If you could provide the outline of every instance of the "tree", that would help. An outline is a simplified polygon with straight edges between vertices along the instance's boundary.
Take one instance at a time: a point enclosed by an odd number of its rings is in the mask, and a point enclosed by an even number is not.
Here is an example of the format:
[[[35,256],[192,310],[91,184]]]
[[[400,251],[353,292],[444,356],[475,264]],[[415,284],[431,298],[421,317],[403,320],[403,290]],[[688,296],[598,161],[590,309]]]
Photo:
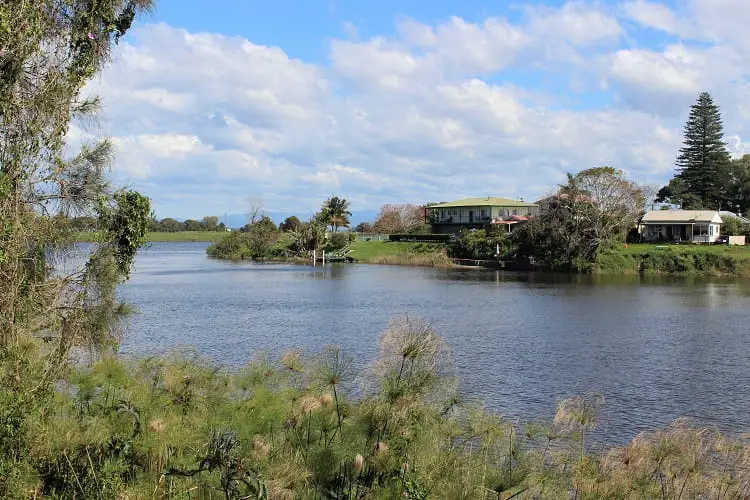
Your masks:
[[[362,233],[370,233],[374,232],[374,228],[372,223],[367,222],[360,222],[355,228],[355,232]]]
[[[723,126],[719,108],[714,103],[710,95],[704,92],[698,98],[696,103],[692,106],[688,120],[685,125],[683,144],[676,162],[678,172],[677,176],[685,182],[685,193],[695,195],[705,208],[718,209],[724,197],[721,191],[721,179],[730,161],[730,155],[723,140]]]
[[[497,257],[496,253],[499,247],[500,253],[504,253],[507,249],[509,241],[509,236],[507,232],[493,228],[465,232],[461,236],[451,247],[452,256],[456,258],[474,259],[489,260]]]
[[[348,227],[351,213],[348,209],[349,203],[346,199],[333,196],[324,201],[320,211],[316,216],[316,218],[330,226],[332,232],[337,232],[339,227]]]
[[[298,228],[302,223],[298,217],[294,216],[289,216],[279,225],[279,229],[283,232],[289,232]]]
[[[560,188],[555,201],[542,215],[532,220],[514,234],[518,256],[532,256],[548,268],[583,271],[588,270],[600,251],[610,247],[619,241],[624,241],[628,231],[636,225],[644,210],[645,198],[641,187],[625,178],[624,173],[611,167],[597,167],[574,174],[568,174],[568,182]]]
[[[667,186],[662,187],[657,193],[655,201],[658,203],[667,203],[678,206],[682,209],[691,210],[702,208],[703,205],[700,197],[694,194],[687,192],[687,186],[684,180],[679,177],[673,177]]]
[[[150,6],[149,0],[111,0],[96,2],[77,0],[0,1],[0,374],[0,398],[4,420],[0,428],[0,498],[14,497],[8,489],[14,478],[25,477],[23,444],[30,414],[39,419],[46,399],[75,346],[98,350],[116,347],[127,309],[117,298],[117,286],[126,280],[137,249],[144,243],[150,214],[150,200],[135,191],[111,189],[106,174],[114,158],[112,142],[106,140],[86,142],[76,154],[68,155],[66,136],[72,121],[91,116],[99,109],[99,99],[82,97],[82,90],[108,59],[113,45],[128,31],[136,15]],[[69,261],[64,273],[55,268],[72,236],[67,219],[78,216],[96,217],[100,238],[84,262]]]
[[[261,258],[266,256],[278,237],[278,229],[273,221],[268,216],[262,216],[249,226],[248,232],[250,253],[253,259]]]
[[[741,158],[732,160],[726,169],[723,181],[722,190],[726,200],[724,208],[732,212],[744,214],[750,209],[750,154],[746,154]]]
[[[302,223],[291,231],[293,239],[292,250],[301,255],[306,255],[321,247],[325,241],[326,231],[326,223],[321,220],[317,217],[313,216],[310,221]]]
[[[349,203],[346,199],[333,196],[324,202],[320,212],[320,219],[328,225],[330,225],[333,232],[336,233],[339,227],[349,227],[351,213],[348,209],[349,207]]]
[[[381,207],[379,214],[374,224],[374,228],[376,232],[385,233],[406,233],[418,230],[425,224],[424,207],[410,204],[388,204]]]
[[[216,231],[218,226],[219,220],[217,216],[206,216],[201,220],[204,231]]]
[[[187,219],[184,223],[183,226],[184,230],[193,232],[196,231],[201,231],[205,228],[204,227],[202,223],[196,220],[191,219]]]
[[[185,228],[184,224],[172,218],[165,218],[160,221],[162,231],[169,232],[174,232],[181,231]]]

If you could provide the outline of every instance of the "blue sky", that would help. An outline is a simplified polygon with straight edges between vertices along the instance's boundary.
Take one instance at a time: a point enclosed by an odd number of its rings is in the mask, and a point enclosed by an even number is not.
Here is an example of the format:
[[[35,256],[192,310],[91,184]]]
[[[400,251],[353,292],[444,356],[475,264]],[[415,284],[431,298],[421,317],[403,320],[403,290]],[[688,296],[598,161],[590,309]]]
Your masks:
[[[120,151],[114,178],[151,196],[158,217],[192,217],[245,211],[253,203],[275,213],[310,214],[327,195],[336,194],[350,199],[355,212],[369,213],[385,203],[418,203],[481,195],[539,197],[551,191],[567,172],[604,164],[619,167],[640,183],[659,185],[670,177],[688,108],[700,91],[711,91],[724,113],[726,138],[734,155],[748,150],[750,52],[743,20],[750,18],[750,2],[742,0],[488,2],[323,0],[259,2],[246,0],[158,0],[154,13],[141,19],[118,48],[112,65],[88,89],[103,96],[105,107],[99,128],[75,128],[71,137],[82,140],[111,135]]]

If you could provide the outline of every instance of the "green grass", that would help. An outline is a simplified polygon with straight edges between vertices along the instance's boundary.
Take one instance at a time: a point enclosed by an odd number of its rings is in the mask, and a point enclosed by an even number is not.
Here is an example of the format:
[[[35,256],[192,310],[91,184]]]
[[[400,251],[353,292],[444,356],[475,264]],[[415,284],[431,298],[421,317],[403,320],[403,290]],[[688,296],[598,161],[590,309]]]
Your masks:
[[[420,265],[437,267],[450,265],[451,261],[447,257],[445,251],[445,245],[434,243],[400,242],[374,241],[356,241],[351,246],[352,251],[349,255],[359,262],[377,264],[402,265]]]
[[[182,231],[178,232],[151,232],[147,234],[148,242],[215,242],[228,233],[224,232],[196,231]],[[80,232],[75,239],[80,242],[91,242],[96,240],[97,233],[91,232]]]
[[[603,274],[619,273],[634,274],[702,275],[713,276],[750,276],[750,247],[718,245],[668,245],[646,244],[631,244],[626,246],[622,245],[612,250],[602,252],[596,264],[596,271]]]

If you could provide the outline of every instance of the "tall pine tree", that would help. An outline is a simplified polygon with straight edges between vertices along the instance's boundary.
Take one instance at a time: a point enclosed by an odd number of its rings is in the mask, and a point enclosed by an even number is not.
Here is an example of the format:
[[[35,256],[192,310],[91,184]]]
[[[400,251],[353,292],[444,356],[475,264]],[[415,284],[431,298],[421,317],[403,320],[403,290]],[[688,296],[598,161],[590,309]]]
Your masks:
[[[684,135],[683,146],[676,161],[678,173],[677,177],[683,181],[686,189],[684,193],[699,198],[704,208],[719,209],[722,198],[722,179],[725,170],[731,159],[723,139],[723,126],[720,111],[709,94],[705,92],[698,97],[697,102],[691,108],[689,118],[684,128]]]

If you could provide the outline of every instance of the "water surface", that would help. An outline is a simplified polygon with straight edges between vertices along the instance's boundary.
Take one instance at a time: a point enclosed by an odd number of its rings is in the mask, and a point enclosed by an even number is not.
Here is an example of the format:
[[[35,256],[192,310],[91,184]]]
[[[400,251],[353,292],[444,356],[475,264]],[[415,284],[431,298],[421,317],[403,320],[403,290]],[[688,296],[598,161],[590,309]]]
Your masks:
[[[136,355],[163,353],[188,344],[225,366],[240,366],[261,350],[275,354],[299,346],[312,353],[325,344],[337,344],[363,364],[375,358],[379,336],[392,316],[405,313],[422,316],[431,322],[450,345],[465,392],[506,416],[521,421],[552,417],[557,401],[567,396],[593,391],[603,393],[606,399],[603,423],[608,441],[630,439],[639,431],[662,426],[681,416],[691,416],[729,431],[750,431],[750,338],[746,326],[750,320],[750,283],[737,281],[645,279],[629,277],[600,278],[575,276],[518,274],[484,270],[449,271],[426,268],[356,265],[309,266],[223,262],[206,258],[203,243],[156,243],[139,253],[131,280],[122,287],[122,296],[140,311],[131,321],[121,352]]]

